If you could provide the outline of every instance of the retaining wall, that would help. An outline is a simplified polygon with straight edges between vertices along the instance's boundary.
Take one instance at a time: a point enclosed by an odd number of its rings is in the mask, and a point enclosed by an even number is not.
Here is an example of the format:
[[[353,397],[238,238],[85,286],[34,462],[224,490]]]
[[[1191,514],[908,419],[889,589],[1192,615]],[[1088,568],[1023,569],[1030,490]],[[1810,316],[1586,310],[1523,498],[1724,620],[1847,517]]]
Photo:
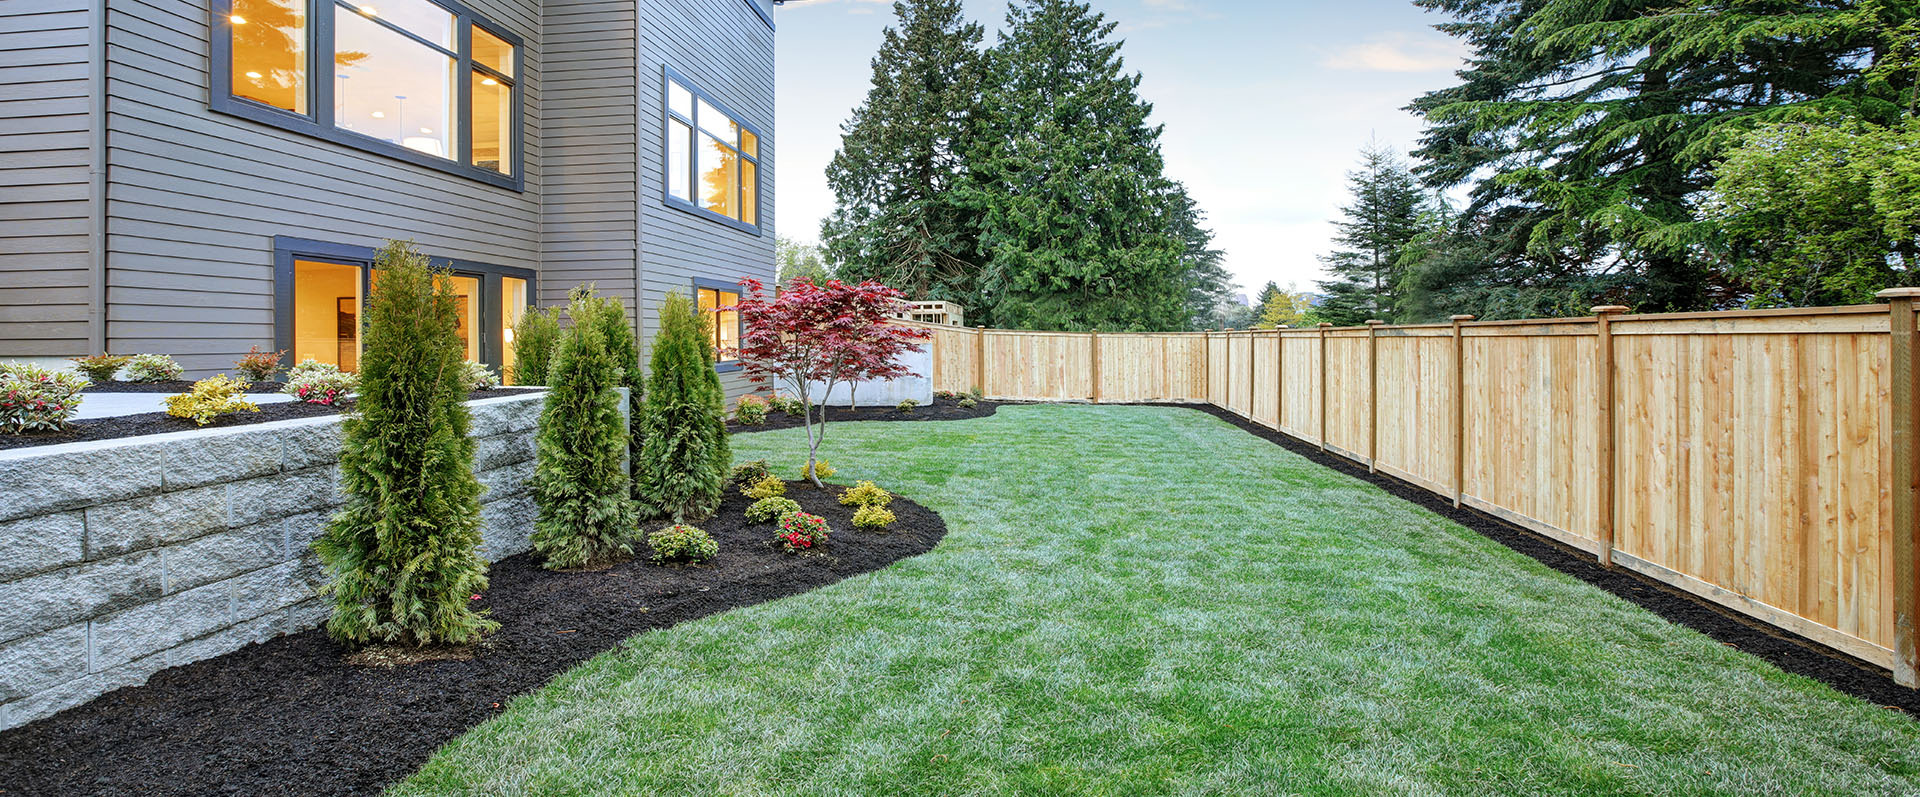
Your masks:
[[[321,624],[327,611],[316,593],[324,575],[309,545],[341,502],[339,460],[343,415],[0,452],[0,730],[16,727],[123,686],[143,683],[152,673]],[[476,473],[483,485],[483,553],[490,562],[527,550],[535,511],[525,483],[532,471],[542,392],[471,401]]]

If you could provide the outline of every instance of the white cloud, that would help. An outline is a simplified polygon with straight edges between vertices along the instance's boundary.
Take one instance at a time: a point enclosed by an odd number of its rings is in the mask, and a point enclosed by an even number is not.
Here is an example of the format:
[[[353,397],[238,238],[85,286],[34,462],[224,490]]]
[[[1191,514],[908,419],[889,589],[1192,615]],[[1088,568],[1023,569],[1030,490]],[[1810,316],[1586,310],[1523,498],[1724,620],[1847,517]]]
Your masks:
[[[1322,58],[1321,66],[1343,70],[1403,73],[1449,71],[1459,68],[1470,51],[1464,43],[1434,31],[1418,35],[1403,32],[1390,32],[1374,35],[1366,40],[1342,46]]]

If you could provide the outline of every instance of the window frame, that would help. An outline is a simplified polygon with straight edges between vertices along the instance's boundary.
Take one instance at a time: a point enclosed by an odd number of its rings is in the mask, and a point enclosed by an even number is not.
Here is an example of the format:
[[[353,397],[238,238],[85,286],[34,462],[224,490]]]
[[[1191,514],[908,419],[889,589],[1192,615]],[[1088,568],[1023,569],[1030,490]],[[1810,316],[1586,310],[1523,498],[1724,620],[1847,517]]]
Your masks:
[[[739,284],[710,278],[694,277],[692,283],[694,292],[692,297],[697,312],[699,304],[699,291],[706,290],[735,293],[737,303],[745,298],[745,293]],[[723,374],[741,370],[742,365],[738,357],[729,361],[720,361],[718,349],[718,317],[715,313],[715,326],[709,343],[715,346],[715,369]],[[736,310],[735,317],[735,339],[744,342],[744,320]]]
[[[372,247],[312,240],[286,236],[274,236],[274,274],[273,315],[275,351],[292,351],[294,328],[292,315],[296,260],[318,261],[360,267],[362,305],[371,294],[371,275],[377,251]],[[498,373],[501,369],[504,346],[502,307],[499,300],[502,295],[502,277],[525,279],[530,300],[538,295],[539,284],[536,270],[429,255],[429,267],[448,270],[459,276],[477,278],[480,284],[479,293],[473,300],[478,309],[477,321],[481,326],[480,355],[478,360]]]
[[[764,213],[764,159],[758,154],[749,156],[735,144],[734,148],[741,159],[754,163],[753,191],[755,218],[751,224],[708,209],[696,202],[675,197],[670,193],[672,122],[679,121],[691,126],[694,133],[688,144],[689,188],[699,184],[694,173],[699,159],[696,150],[700,128],[695,119],[682,116],[673,110],[669,101],[671,85],[676,83],[691,93],[696,100],[694,113],[698,114],[698,101],[705,101],[756,138],[756,151],[764,148],[768,140],[760,128],[744,120],[743,116],[696,83],[670,66],[663,66],[660,87],[660,194],[664,205],[757,236],[763,235],[760,221]]]
[[[457,51],[453,117],[459,126],[453,159],[441,158],[334,125],[334,7],[350,5],[339,0],[298,0],[306,7],[306,89],[309,114],[299,114],[232,94],[232,0],[211,0],[208,106],[211,111],[245,119],[518,192],[524,192],[525,83],[517,76],[524,75],[525,40],[454,0],[424,0],[454,15]],[[512,89],[511,174],[471,164],[472,134],[472,75],[481,71]],[[472,59],[471,32],[475,26],[513,46],[513,78],[504,75]],[[367,18],[443,55],[444,49],[375,15]]]

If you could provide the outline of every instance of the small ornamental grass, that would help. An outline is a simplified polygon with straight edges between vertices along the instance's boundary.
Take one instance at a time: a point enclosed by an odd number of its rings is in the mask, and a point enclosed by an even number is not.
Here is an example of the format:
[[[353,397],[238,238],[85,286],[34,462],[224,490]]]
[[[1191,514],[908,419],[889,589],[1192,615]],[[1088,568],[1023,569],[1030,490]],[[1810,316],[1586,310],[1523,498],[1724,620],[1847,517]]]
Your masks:
[[[325,405],[332,405],[356,389],[358,382],[356,375],[340,371],[335,365],[307,359],[289,370],[282,393],[293,396],[297,401]]]
[[[788,553],[798,553],[811,550],[827,543],[830,530],[826,520],[820,516],[798,511],[790,511],[780,516],[775,539]]]
[[[773,475],[768,475],[753,484],[741,492],[746,497],[756,499],[762,499],[786,495],[787,487],[784,481]]]
[[[878,505],[862,505],[854,514],[852,520],[854,527],[869,531],[883,531],[896,520],[895,514],[890,510]]]
[[[893,500],[893,495],[887,491],[877,486],[873,481],[863,481],[856,482],[856,486],[843,491],[839,497],[839,503],[844,506],[856,506],[863,507],[870,506],[885,507]]]
[[[191,419],[198,425],[205,426],[221,415],[243,412],[259,412],[259,406],[242,398],[251,383],[222,374],[195,382],[190,392],[166,397],[167,414],[174,417]]]
[[[717,555],[718,545],[708,532],[690,525],[676,524],[647,535],[647,542],[653,551],[652,559],[657,563],[669,563],[673,562],[692,563],[707,561]]]
[[[765,399],[751,395],[743,395],[737,400],[734,414],[737,421],[744,425],[759,425],[765,422],[768,410],[768,404]]]
[[[281,368],[280,362],[286,351],[270,352],[261,351],[256,344],[249,351],[234,363],[234,369],[253,382],[269,381]]]
[[[733,467],[727,485],[743,491],[772,475],[771,469],[766,460],[752,460]]]
[[[169,356],[160,354],[141,354],[130,357],[125,367],[125,380],[131,382],[157,382],[179,380],[184,373],[184,369]]]
[[[24,363],[0,363],[0,430],[13,435],[33,431],[59,431],[65,429],[68,422],[77,411],[83,399],[81,392],[89,383],[85,378],[71,373],[53,371],[40,366]]]
[[[749,522],[757,524],[772,523],[785,514],[802,511],[802,507],[797,502],[787,498],[775,496],[758,500],[745,509],[745,517]]]
[[[463,376],[468,392],[492,389],[502,386],[500,378],[485,364],[473,361],[466,361],[463,366]]]
[[[128,362],[130,357],[126,355],[102,354],[72,358],[76,370],[94,382],[112,381],[120,368]]]

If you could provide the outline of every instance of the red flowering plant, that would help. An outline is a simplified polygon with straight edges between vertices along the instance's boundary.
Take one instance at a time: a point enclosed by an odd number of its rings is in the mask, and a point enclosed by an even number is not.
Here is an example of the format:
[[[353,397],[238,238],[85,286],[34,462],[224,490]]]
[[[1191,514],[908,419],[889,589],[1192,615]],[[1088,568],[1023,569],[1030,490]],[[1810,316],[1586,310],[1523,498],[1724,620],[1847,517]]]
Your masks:
[[[889,322],[903,304],[903,293],[870,280],[853,286],[835,279],[819,285],[804,277],[785,286],[770,298],[758,280],[741,280],[745,295],[731,310],[737,310],[744,325],[738,358],[749,381],[786,387],[798,398],[809,443],[807,472],[812,474],[826,425],[824,405],[815,413],[813,393],[830,394],[836,385],[897,378],[914,375],[899,360],[904,353],[919,350],[920,342],[932,336],[924,329]],[[820,487],[819,476],[809,476]]]
[[[800,511],[789,511],[780,516],[775,538],[788,553],[797,553],[810,550],[824,544],[827,540],[830,530],[825,519],[819,516]]]

